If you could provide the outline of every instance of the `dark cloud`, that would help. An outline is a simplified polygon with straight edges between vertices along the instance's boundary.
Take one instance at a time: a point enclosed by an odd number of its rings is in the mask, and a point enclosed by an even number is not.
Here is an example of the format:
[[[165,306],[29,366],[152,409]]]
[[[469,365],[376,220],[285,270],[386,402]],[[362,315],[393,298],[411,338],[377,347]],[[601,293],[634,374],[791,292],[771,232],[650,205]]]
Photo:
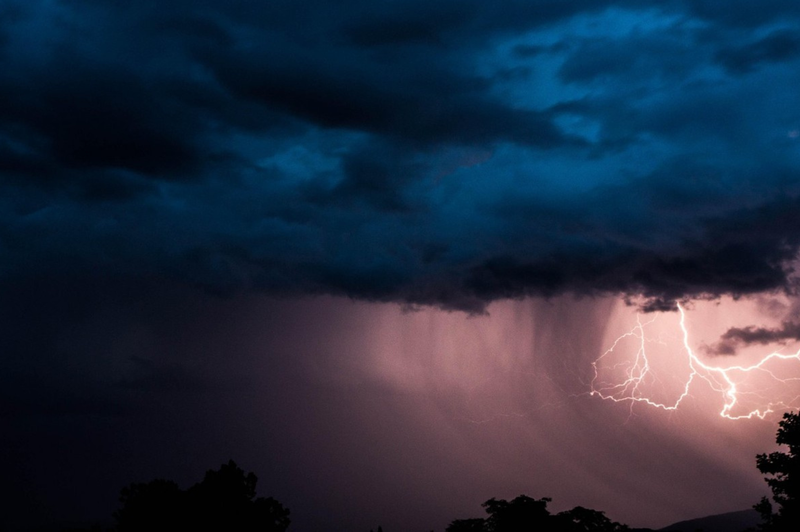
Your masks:
[[[654,34],[648,33],[589,39],[575,46],[559,70],[559,75],[566,83],[600,83],[615,78],[621,78],[632,83],[654,80],[661,83],[684,78],[699,66],[696,57],[698,52],[703,53],[698,47],[696,32],[677,23]]]
[[[774,289],[783,286],[790,271],[787,265],[794,256],[798,243],[796,233],[800,228],[793,214],[788,226],[771,227],[773,220],[781,218],[800,206],[794,201],[765,208],[756,213],[743,213],[735,222],[716,220],[708,224],[699,240],[681,242],[676,249],[655,251],[613,245],[587,246],[583,249],[534,261],[511,257],[489,260],[473,269],[466,281],[466,293],[473,293],[478,301],[526,296],[550,296],[568,290],[586,293],[615,292],[642,294],[647,299],[642,308],[647,311],[675,309],[675,301],[687,297],[701,297],[725,293],[739,295]],[[745,240],[748,232],[759,235],[757,244]]]
[[[349,155],[342,160],[344,178],[327,191],[321,191],[316,195],[311,195],[320,205],[340,203],[362,202],[363,208],[373,207],[377,212],[391,212],[412,210],[420,203],[419,198],[407,197],[407,182],[416,179],[420,174],[429,171],[424,163],[409,155],[406,150],[398,150],[393,147],[371,144]]]
[[[44,72],[29,73],[23,80],[2,78],[0,87],[3,103],[0,107],[7,144],[4,152],[8,174],[30,179],[53,182],[69,179],[72,171],[82,172],[103,169],[110,171],[124,170],[161,179],[170,179],[195,169],[200,159],[199,153],[193,145],[192,124],[194,120],[179,109],[166,107],[162,97],[155,93],[136,75],[81,64],[81,60],[68,53],[59,53],[50,64],[43,65]],[[113,180],[113,174],[105,179]]]
[[[791,8],[777,4],[755,10],[747,1],[712,10],[710,3],[592,2],[505,2],[501,9],[481,2],[393,2],[370,5],[313,3],[301,11],[287,3],[209,2],[144,2],[124,7],[91,1],[53,4],[12,2],[0,12],[0,47],[7,66],[0,75],[0,175],[6,206],[0,236],[3,274],[101,271],[144,278],[164,275],[221,293],[248,288],[283,294],[321,293],[481,311],[490,300],[569,292],[644,295],[649,309],[673,308],[676,299],[785,288],[798,245],[794,211],[800,191],[795,139],[800,120],[792,70],[766,69],[768,64],[797,62]]]
[[[781,328],[769,328],[750,326],[742,328],[731,328],[723,334],[718,342],[705,348],[708,353],[716,355],[735,355],[738,349],[752,345],[783,344],[793,341],[800,341],[800,323],[791,321],[782,323]]]
[[[800,41],[795,30],[781,30],[772,33],[761,39],[747,45],[731,48],[724,48],[718,52],[716,58],[727,70],[735,74],[743,74],[756,69],[759,65],[780,62],[797,57],[800,52]]]
[[[444,34],[449,31],[456,30],[473,16],[470,9],[461,9],[449,2],[442,3],[428,3],[411,10],[403,10],[398,13],[384,14],[359,20],[353,23],[351,27],[345,30],[345,34],[354,45],[361,47],[408,45],[417,45],[440,46],[444,45]]]
[[[745,0],[737,0],[726,3],[726,9],[721,9],[718,0],[700,0],[698,1],[685,1],[681,3],[687,10],[692,15],[730,27],[751,29],[779,21],[794,20],[800,12],[800,8],[796,5],[778,0],[768,0],[757,5]]]
[[[402,57],[388,66],[359,52],[333,51],[321,55],[317,50],[310,51],[285,42],[265,43],[265,55],[208,57],[205,61],[222,83],[238,96],[286,113],[320,127],[356,130],[393,138],[406,143],[426,145],[442,143],[482,144],[506,140],[542,147],[556,147],[573,141],[558,131],[545,113],[520,109],[486,95],[486,81],[453,72],[445,63],[418,55]],[[287,49],[288,53],[276,58],[268,51],[274,46]]]

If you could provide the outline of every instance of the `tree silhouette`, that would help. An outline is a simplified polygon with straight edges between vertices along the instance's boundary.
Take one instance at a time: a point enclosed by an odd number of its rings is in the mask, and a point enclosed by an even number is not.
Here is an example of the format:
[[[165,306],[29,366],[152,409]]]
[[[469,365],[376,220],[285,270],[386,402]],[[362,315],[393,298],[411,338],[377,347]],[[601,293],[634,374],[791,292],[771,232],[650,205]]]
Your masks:
[[[114,514],[119,532],[193,530],[232,530],[246,532],[284,532],[290,524],[289,513],[279,502],[271,498],[255,497],[257,478],[253,473],[246,473],[231,460],[216,470],[209,470],[202,481],[183,492],[173,481],[157,480],[142,484],[132,484],[122,490],[120,500],[122,507]]]
[[[551,521],[549,512],[546,507],[551,498],[534,499],[521,494],[511,501],[491,499],[482,504],[489,516],[486,520],[486,532],[526,532],[530,530],[547,530]]]
[[[795,531],[800,520],[800,414],[791,413],[785,413],[777,431],[776,444],[788,446],[788,452],[775,452],[768,454],[759,454],[756,458],[758,470],[762,473],[768,475],[765,479],[773,494],[772,498],[779,507],[777,513],[773,513],[773,508],[768,498],[764,497],[754,508],[760,512],[763,519],[761,530],[778,531]]]
[[[484,519],[476,518],[455,520],[447,527],[446,532],[556,532],[621,532],[629,530],[627,526],[611,521],[603,512],[579,507],[554,515],[550,514],[547,508],[550,498],[535,499],[522,495],[510,501],[491,499],[482,505],[489,516]]]
[[[628,526],[612,521],[605,516],[604,512],[585,508],[579,506],[570,510],[559,513],[555,516],[559,523],[558,530],[580,532],[621,532],[629,530]]]
[[[485,532],[485,520],[481,518],[472,518],[470,519],[459,519],[452,521],[450,525],[447,527],[446,532]]]
[[[165,530],[174,530],[180,527],[185,521],[184,515],[187,511],[185,495],[175,482],[161,479],[157,479],[147,483],[135,483],[122,489],[120,497],[122,507],[114,513],[119,532],[136,531],[150,529],[156,531]]]

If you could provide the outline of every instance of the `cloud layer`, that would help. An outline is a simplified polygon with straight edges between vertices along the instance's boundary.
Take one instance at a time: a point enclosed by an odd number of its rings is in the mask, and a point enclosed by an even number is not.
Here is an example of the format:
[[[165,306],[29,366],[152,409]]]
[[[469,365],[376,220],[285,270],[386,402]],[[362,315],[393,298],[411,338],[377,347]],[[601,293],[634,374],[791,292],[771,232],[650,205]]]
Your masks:
[[[0,203],[0,274],[6,276],[108,273],[141,277],[171,277],[219,291],[254,289],[283,294],[327,293],[358,298],[479,311],[491,300],[538,295],[610,292],[645,296],[647,308],[671,308],[675,299],[788,288],[800,238],[800,124],[798,10],[791,2],[717,2],[575,1],[485,3],[469,1],[355,3],[306,2],[301,10],[291,2],[145,1],[124,7],[103,2],[12,1],[0,8]]]

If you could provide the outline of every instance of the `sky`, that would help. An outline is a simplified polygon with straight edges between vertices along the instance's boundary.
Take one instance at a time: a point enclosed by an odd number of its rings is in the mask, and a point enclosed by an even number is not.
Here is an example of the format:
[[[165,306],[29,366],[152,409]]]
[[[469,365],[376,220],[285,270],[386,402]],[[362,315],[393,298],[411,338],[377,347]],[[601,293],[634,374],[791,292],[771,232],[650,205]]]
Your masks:
[[[800,3],[776,0],[713,0],[341,1],[164,0],[129,3],[88,0],[5,0],[0,7],[0,467],[0,493],[14,510],[0,528],[106,518],[114,510],[121,486],[158,477],[174,479],[185,487],[230,458],[259,476],[259,494],[275,497],[292,510],[293,530],[443,530],[451,519],[480,516],[480,503],[491,497],[552,496],[554,510],[586,505],[630,525],[655,527],[706,514],[747,508],[768,492],[755,466],[755,453],[773,450],[777,419],[800,395],[793,360],[736,377],[740,392],[733,416],[772,409],[763,419],[727,420],[722,373],[703,370],[676,409],[652,407],[639,399],[673,406],[693,368],[689,354],[713,368],[756,363],[771,352],[795,354],[800,331],[797,272],[800,228]],[[644,332],[651,353],[663,356],[638,387],[613,388],[634,361]]]

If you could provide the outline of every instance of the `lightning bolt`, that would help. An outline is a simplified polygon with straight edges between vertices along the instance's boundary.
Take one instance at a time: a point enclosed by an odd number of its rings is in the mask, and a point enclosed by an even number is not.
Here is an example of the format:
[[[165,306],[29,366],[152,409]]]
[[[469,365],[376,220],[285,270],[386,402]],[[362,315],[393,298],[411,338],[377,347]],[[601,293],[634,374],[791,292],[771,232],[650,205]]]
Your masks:
[[[685,377],[679,380],[677,396],[670,400],[658,400],[650,389],[657,383],[664,383],[654,364],[654,357],[647,352],[651,343],[665,344],[663,338],[648,338],[645,330],[656,318],[644,322],[637,314],[637,324],[632,330],[622,335],[592,364],[594,372],[589,395],[617,403],[629,403],[632,414],[635,403],[643,403],[649,406],[668,411],[677,410],[698,386],[705,384],[722,399],[721,417],[733,420],[756,418],[764,419],[769,413],[799,408],[800,397],[793,383],[800,381],[800,377],[780,378],[775,372],[780,362],[800,363],[800,350],[792,354],[774,352],[749,365],[715,366],[705,363],[690,346],[689,335],[686,325],[686,313],[683,307],[678,305],[682,343]],[[638,346],[634,356],[614,363],[610,362],[623,344],[633,339]],[[795,388],[795,396],[786,401],[769,399],[769,394],[776,386],[787,386]],[[755,402],[756,406],[748,408],[744,405],[745,399]],[[617,378],[611,382],[603,381],[606,375]],[[755,390],[749,391],[759,380],[763,384]]]

